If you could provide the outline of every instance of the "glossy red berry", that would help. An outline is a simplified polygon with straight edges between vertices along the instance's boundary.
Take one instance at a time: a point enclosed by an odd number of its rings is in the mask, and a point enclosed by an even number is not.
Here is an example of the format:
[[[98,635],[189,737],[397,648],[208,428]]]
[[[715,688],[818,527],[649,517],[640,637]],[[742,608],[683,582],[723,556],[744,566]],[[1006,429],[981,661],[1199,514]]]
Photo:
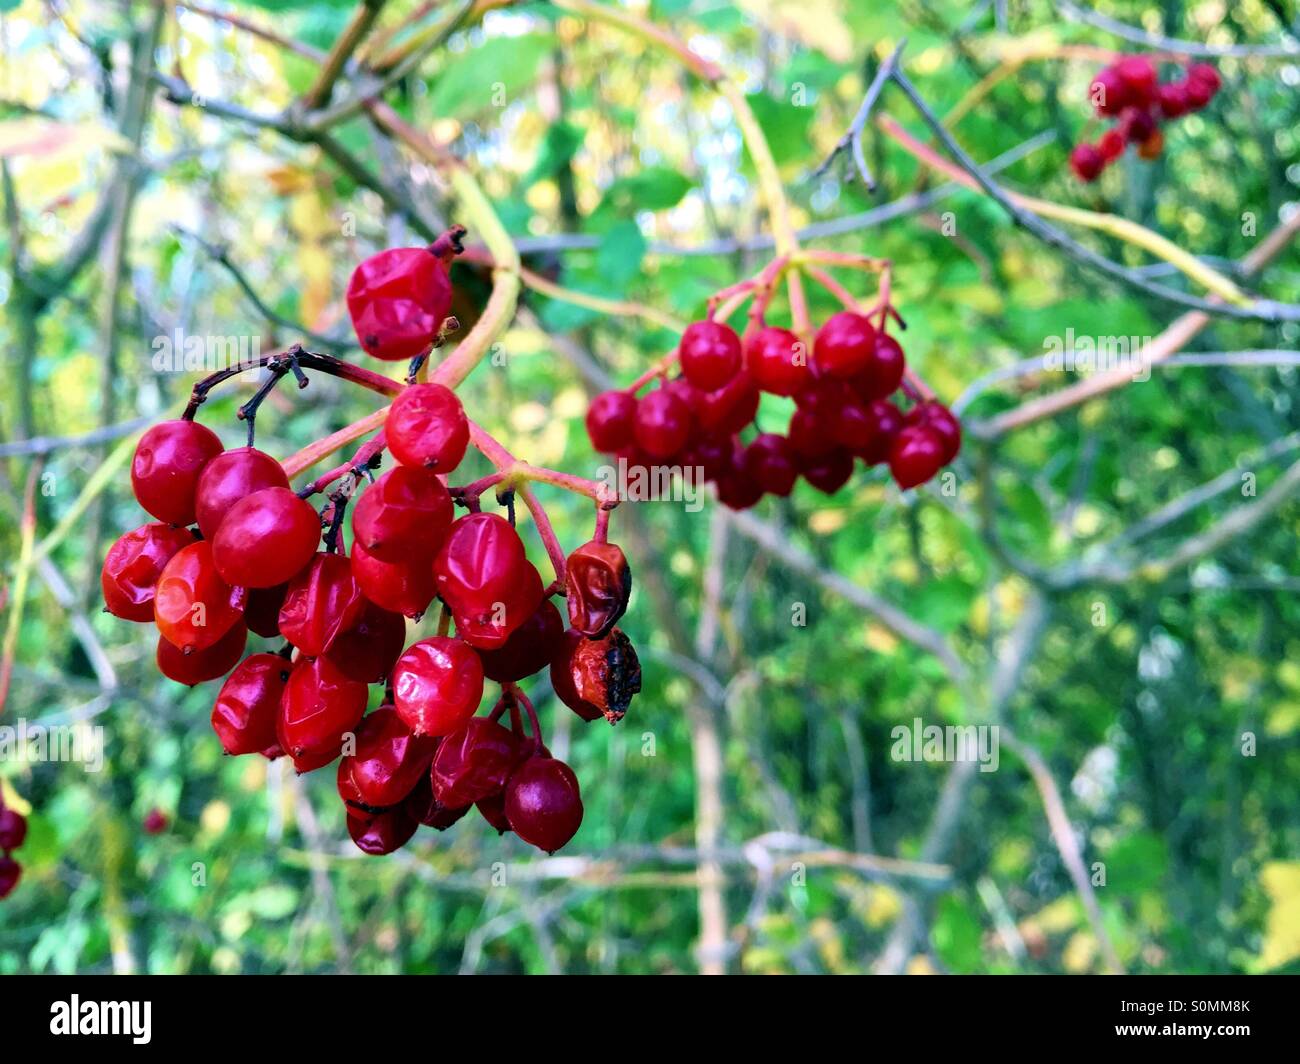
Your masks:
[[[877,339],[875,329],[865,316],[851,311],[841,311],[829,318],[817,333],[814,343],[814,362],[817,373],[843,380],[854,378],[865,372],[874,355]]]
[[[441,741],[432,764],[431,777],[434,796],[446,807],[458,808],[483,800],[501,792],[521,758],[521,742],[511,731],[485,717],[473,717]]]
[[[594,449],[599,452],[614,453],[633,442],[637,401],[635,396],[626,390],[610,390],[597,395],[591,402],[586,415],[585,422],[589,438]]]
[[[345,556],[321,552],[289,582],[279,616],[279,632],[306,656],[315,657],[326,652],[341,633],[351,628],[360,618],[366,602],[352,572],[351,561]]]
[[[130,621],[143,622],[153,621],[155,588],[166,565],[177,552],[196,541],[187,529],[156,522],[147,524],[124,534],[109,549],[101,571],[101,587],[106,607],[113,615]]]
[[[215,564],[211,544],[200,540],[182,548],[167,563],[159,577],[154,596],[154,619],[162,636],[181,651],[196,651],[211,647],[241,620],[244,594],[222,579]]]
[[[287,583],[267,588],[257,588],[248,590],[244,611],[244,620],[250,631],[265,638],[276,638],[280,635],[279,626],[279,615],[288,587]]]
[[[1100,116],[1117,116],[1131,101],[1128,85],[1115,68],[1109,67],[1100,71],[1094,78],[1089,87],[1089,99]]]
[[[570,841],[580,827],[583,816],[583,806],[577,777],[566,764],[551,757],[539,755],[528,759],[512,775],[505,791],[505,813],[511,828],[525,841],[549,853],[557,851]]]
[[[903,415],[893,403],[887,400],[877,400],[867,405],[867,410],[871,423],[871,430],[865,443],[860,449],[852,449],[854,454],[861,458],[869,464],[875,464],[887,460],[894,439],[903,426]]]
[[[393,669],[392,682],[396,709],[407,726],[420,735],[444,736],[454,731],[476,712],[483,693],[484,677],[482,665],[476,652],[461,639],[442,636],[434,636],[416,642],[401,655]]]
[[[134,493],[141,506],[160,521],[175,525],[189,525],[195,521],[195,505],[197,484],[203,469],[223,448],[219,438],[209,429],[193,421],[180,419],[161,423],[147,430],[138,443],[131,466],[131,479]]]
[[[796,456],[785,437],[771,433],[764,433],[755,437],[746,448],[741,460],[742,468],[768,495],[788,496],[798,475]]]
[[[340,766],[340,778],[347,775],[360,802],[373,809],[387,808],[402,802],[416,787],[421,777],[428,772],[439,742],[431,737],[414,735],[391,704],[378,708],[363,719],[356,731],[355,753],[344,757]]]
[[[223,579],[234,587],[267,588],[286,583],[310,562],[316,552],[321,532],[320,517],[306,501],[287,488],[271,487],[254,492],[232,506],[212,542],[212,556]]]
[[[602,715],[613,724],[622,719],[632,699],[641,689],[641,668],[635,650],[627,636],[619,628],[599,639],[589,639],[572,630],[567,630],[551,664],[551,681],[556,696],[585,720],[593,720]]]
[[[394,400],[385,423],[385,434],[388,448],[396,460],[406,465],[424,468],[443,474],[453,471],[463,458],[469,443],[468,421],[460,401],[450,389],[435,383],[420,383],[407,386]]]
[[[419,822],[409,807],[404,803],[366,818],[347,816],[346,824],[349,835],[357,847],[369,856],[384,856],[396,851],[406,844],[416,832]]]
[[[277,723],[281,699],[293,664],[278,654],[259,653],[245,658],[226,679],[215,700],[211,715],[211,724],[225,752],[230,755],[260,754],[278,748]]]
[[[1123,133],[1118,129],[1113,128],[1104,132],[1098,141],[1097,148],[1104,161],[1108,163],[1122,156],[1127,143]]]
[[[1190,102],[1185,84],[1177,82],[1172,82],[1158,86],[1157,101],[1161,112],[1164,117],[1170,119],[1175,119],[1187,113],[1190,107]]]
[[[274,487],[289,489],[289,481],[280,463],[266,453],[251,447],[244,447],[221,452],[205,465],[197,481],[195,505],[198,526],[205,539],[213,539],[226,515],[237,502],[256,491]]]
[[[800,460],[799,465],[800,471],[809,484],[818,490],[828,495],[836,494],[851,478],[854,468],[854,458],[850,452],[841,448],[820,457]]]
[[[486,626],[484,647],[499,646],[513,629],[524,623],[532,614],[540,600],[541,586],[536,587],[536,598],[522,541],[510,523],[499,515],[490,513],[471,513],[453,523],[432,566],[438,595],[456,615],[459,623]]]
[[[1148,104],[1154,99],[1157,89],[1157,71],[1152,61],[1144,56],[1126,56],[1115,65],[1115,71],[1124,83],[1129,101],[1135,104]]]
[[[350,679],[325,657],[313,659],[301,659],[294,665],[284,691],[277,720],[277,737],[281,748],[291,757],[298,772],[305,773],[330,764],[341,755],[344,738],[358,727],[366,708],[368,693],[366,685]]]
[[[745,362],[747,370],[762,391],[781,396],[795,396],[810,383],[811,373],[806,345],[790,330],[776,326],[766,326],[754,333],[747,341],[745,347]]]
[[[27,819],[14,809],[0,806],[0,851],[10,851],[15,850],[22,846],[27,834]]]
[[[734,377],[741,367],[742,355],[740,338],[731,327],[722,322],[705,320],[692,323],[683,332],[679,346],[679,357],[682,373],[691,384],[704,391],[712,391],[721,387]]]
[[[738,432],[753,421],[760,403],[760,391],[753,378],[748,372],[742,371],[720,389],[710,392],[698,392],[693,408],[693,414],[699,426],[704,432],[730,436]]]
[[[512,632],[503,645],[496,649],[482,649],[478,651],[486,678],[499,683],[515,682],[535,674],[548,666],[563,638],[564,624],[559,611],[551,600],[545,598],[526,622]]]
[[[368,684],[381,682],[387,678],[403,650],[406,636],[406,623],[402,616],[366,601],[358,620],[335,638],[325,656],[351,679]]]
[[[409,561],[417,557],[432,558],[441,544],[454,516],[451,498],[445,486],[433,472],[413,466],[399,465],[381,476],[377,481],[363,492],[353,511],[352,529],[354,537],[372,557],[391,563]]]
[[[388,611],[418,619],[428,608],[436,592],[434,575],[428,560],[423,558],[413,559],[409,562],[389,563],[378,560],[365,551],[359,542],[354,541],[350,555],[355,579],[370,602]]]
[[[1223,84],[1220,74],[1212,64],[1206,63],[1197,63],[1189,66],[1186,74],[1187,82],[1198,82],[1205,87],[1211,96],[1217,94]]]
[[[1105,159],[1100,150],[1093,145],[1084,143],[1076,146],[1071,152],[1069,159],[1070,166],[1076,177],[1085,182],[1092,182],[1098,178],[1105,166]]]
[[[429,248],[397,248],[383,251],[365,260],[356,267],[350,280],[346,298],[354,329],[363,349],[371,356],[390,361],[408,360],[426,352],[432,345],[450,309],[452,290],[447,268],[442,259]]]
[[[230,672],[244,654],[247,638],[247,627],[241,622],[237,622],[215,643],[205,648],[185,653],[163,637],[159,637],[155,660],[160,673],[175,682],[190,686],[221,677]]]
[[[892,476],[901,489],[908,489],[929,481],[942,466],[945,444],[940,435],[927,425],[911,425],[903,428],[894,439],[889,452],[889,464]]]
[[[877,333],[873,355],[862,372],[855,376],[851,382],[854,389],[860,397],[867,401],[887,398],[897,390],[903,379],[906,367],[906,360],[901,346],[895,338],[884,333]]]
[[[590,637],[600,637],[606,634],[626,611],[632,587],[631,573],[624,552],[615,544],[592,540],[575,549],[567,559],[565,588],[570,627]]]
[[[156,807],[150,809],[144,818],[141,825],[144,832],[149,835],[159,835],[166,831],[170,823],[168,816]]]
[[[9,897],[17,887],[21,879],[21,865],[9,855],[0,855],[0,900]]]
[[[833,404],[797,407],[792,414],[787,431],[787,442],[790,453],[798,457],[809,458],[823,456],[836,447],[835,422],[841,400]]]
[[[670,389],[661,387],[643,396],[638,402],[634,425],[636,444],[652,459],[667,459],[673,457],[686,446],[691,433],[693,416],[689,405]]]
[[[924,425],[939,436],[943,444],[942,463],[946,465],[954,459],[960,450],[962,438],[960,423],[947,407],[938,402],[932,400],[920,403],[907,414],[905,421],[908,425]]]
[[[442,831],[447,830],[467,814],[472,806],[448,807],[439,802],[434,794],[427,775],[407,799],[406,803],[411,812],[421,824]]]

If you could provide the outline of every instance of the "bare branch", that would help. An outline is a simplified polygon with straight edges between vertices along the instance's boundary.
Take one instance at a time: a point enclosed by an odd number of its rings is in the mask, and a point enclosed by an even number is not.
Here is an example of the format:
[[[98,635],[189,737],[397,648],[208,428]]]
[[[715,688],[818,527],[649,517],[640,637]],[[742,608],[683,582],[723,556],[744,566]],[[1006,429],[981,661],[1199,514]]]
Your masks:
[[[823,174],[846,149],[850,150],[860,175],[868,191],[874,191],[876,187],[866,163],[862,150],[861,139],[865,125],[877,100],[885,85],[893,74],[906,43],[904,38],[879,67],[867,91],[856,115],[849,129],[813,173],[813,179]]]
[[[1157,50],[1192,56],[1211,58],[1239,57],[1244,58],[1294,58],[1300,55],[1300,46],[1294,42],[1278,45],[1215,46],[1163,36],[1132,26],[1096,12],[1082,8],[1068,0],[1057,0],[1057,7],[1063,17],[1101,29],[1123,39]]]

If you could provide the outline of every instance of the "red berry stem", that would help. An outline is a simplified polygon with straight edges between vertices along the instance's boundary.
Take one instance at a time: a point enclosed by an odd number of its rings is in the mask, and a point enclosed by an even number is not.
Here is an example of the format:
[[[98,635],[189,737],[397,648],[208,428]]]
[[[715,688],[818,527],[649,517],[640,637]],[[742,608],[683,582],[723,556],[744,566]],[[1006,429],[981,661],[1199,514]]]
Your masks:
[[[499,470],[494,473],[482,478],[467,485],[448,488],[453,500],[473,512],[479,512],[479,502],[483,492],[505,481],[507,474],[503,471]]]
[[[441,259],[446,264],[450,264],[453,259],[465,251],[463,240],[468,230],[464,225],[454,224],[437,237],[429,247],[429,251]]]
[[[512,700],[521,704],[529,719],[534,744],[540,749],[543,743],[542,733],[538,717],[535,708],[529,699],[515,683],[503,684],[503,690],[509,695]]]
[[[803,268],[807,275],[824,289],[836,298],[846,310],[858,312],[859,306],[858,299],[825,271],[816,266],[808,265]]]
[[[381,430],[356,452],[352,459],[337,466],[323,474],[298,492],[299,496],[305,499],[324,490],[335,481],[348,474],[352,474],[358,481],[361,476],[370,476],[370,471],[379,467],[386,444],[385,433]]]
[[[247,447],[252,448],[255,443],[255,418],[258,409],[284,376],[293,371],[300,390],[309,383],[298,362],[297,355],[291,349],[284,358],[268,364],[269,376],[252,397],[237,410],[237,418],[247,422]]]
[[[608,538],[608,529],[610,512],[607,508],[601,507],[597,510],[595,529],[593,536],[593,540],[598,543],[606,543]]]

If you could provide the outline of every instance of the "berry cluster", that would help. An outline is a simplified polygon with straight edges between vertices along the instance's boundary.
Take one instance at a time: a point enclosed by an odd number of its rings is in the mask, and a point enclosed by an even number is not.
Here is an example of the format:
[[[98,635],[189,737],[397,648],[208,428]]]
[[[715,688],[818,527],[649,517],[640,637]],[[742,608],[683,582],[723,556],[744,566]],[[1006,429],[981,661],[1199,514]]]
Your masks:
[[[901,344],[885,329],[890,317],[903,324],[885,294],[873,313],[860,313],[851,297],[832,282],[847,308],[826,319],[809,346],[798,331],[765,322],[763,311],[773,283],[786,264],[778,259],[753,281],[737,286],[738,294],[752,293],[754,304],[743,340],[725,321],[719,307],[736,306],[732,289],[713,297],[707,318],[688,325],[665,365],[627,389],[606,391],[593,399],[585,419],[592,447],[625,460],[630,469],[658,466],[696,469],[715,484],[719,500],[733,509],[751,508],[766,494],[788,497],[800,475],[817,490],[833,495],[848,482],[858,459],[868,466],[885,462],[900,489],[924,484],[957,455],[962,438],[958,420],[909,372]],[[763,431],[756,426],[762,393],[794,400],[786,432]],[[637,390],[657,377],[658,385],[638,398]],[[905,413],[895,401],[900,392],[912,405]],[[667,367],[675,360],[681,372],[670,378]],[[752,425],[757,430],[745,441],[742,436]]]
[[[1091,182],[1098,178],[1107,165],[1120,157],[1128,145],[1133,145],[1141,159],[1156,159],[1163,150],[1164,136],[1160,125],[1206,107],[1221,87],[1221,78],[1214,66],[1206,63],[1189,64],[1182,79],[1160,83],[1154,62],[1146,56],[1124,56],[1099,72],[1090,85],[1089,97],[1099,116],[1117,120],[1101,136],[1096,144],[1082,142],[1071,151],[1070,166],[1080,181]]]
[[[471,425],[455,392],[415,375],[446,329],[451,288],[445,267],[464,230],[454,230],[431,248],[385,251],[358,266],[348,291],[348,307],[363,347],[378,358],[416,361],[406,386],[299,348],[265,361],[272,378],[239,413],[249,423],[249,446],[229,449],[192,417],[221,372],[199,383],[184,417],[149,428],[136,449],[131,472],[135,498],[155,519],[114,542],[101,569],[105,608],[120,618],[157,625],[157,666],[164,675],[187,686],[225,676],[210,721],[227,754],[290,758],[300,774],[338,762],[337,788],[346,808],[348,833],[363,852],[383,855],[407,843],[421,823],[444,830],[475,806],[492,825],[550,852],[569,842],[583,818],[579,784],[570,768],[550,755],[520,681],[548,668],[556,695],[584,720],[620,720],[641,684],[636,653],[616,624],[627,607],[632,584],[624,553],[606,538],[609,510],[598,507],[594,538],[565,558],[542,512],[537,521],[557,576],[546,586],[514,526],[514,490],[533,467],[510,466],[467,486],[448,486],[471,443]],[[396,394],[383,430],[346,464],[295,493],[281,462],[252,446],[255,407],[280,377],[307,366]],[[442,604],[437,632],[407,644],[407,617],[418,621],[436,599]],[[492,486],[509,517],[480,511],[480,496]],[[476,716],[488,680],[502,689],[489,716]],[[344,547],[344,517],[351,497],[369,479],[351,514],[352,550]],[[250,633],[284,645],[245,656]],[[320,513],[306,500],[341,479]],[[373,475],[385,447],[398,463],[376,480]],[[384,684],[383,703],[367,714],[371,684]],[[552,600],[564,595],[568,622]]]
[[[21,847],[27,835],[27,822],[24,816],[5,805],[0,797],[0,900],[7,898],[16,888],[21,878],[22,866],[13,856],[13,851]]]

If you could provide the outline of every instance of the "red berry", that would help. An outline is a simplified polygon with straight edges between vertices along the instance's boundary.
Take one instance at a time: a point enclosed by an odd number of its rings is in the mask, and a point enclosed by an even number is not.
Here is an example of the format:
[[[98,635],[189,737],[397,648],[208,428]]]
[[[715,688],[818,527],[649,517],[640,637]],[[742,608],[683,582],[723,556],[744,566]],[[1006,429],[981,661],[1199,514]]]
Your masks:
[[[250,446],[221,452],[205,465],[197,481],[195,504],[198,526],[205,539],[212,540],[215,536],[221,523],[234,504],[255,491],[273,487],[289,489],[289,481],[280,463],[267,454]]]
[[[691,384],[704,391],[715,391],[732,379],[740,369],[742,360],[741,342],[734,330],[724,323],[706,320],[692,323],[683,332],[679,346],[679,356],[682,373]]]
[[[919,404],[907,413],[905,423],[909,425],[925,425],[933,432],[938,435],[943,444],[942,464],[946,465],[954,459],[960,450],[962,435],[960,423],[947,407],[936,401],[930,400]]]
[[[544,589],[540,573],[530,562],[525,562],[518,584],[509,590],[506,596],[488,606],[452,609],[457,634],[476,649],[493,650],[504,646],[512,633],[525,624],[534,614],[542,600]]]
[[[345,556],[321,552],[289,582],[279,617],[279,630],[284,637],[308,657],[315,657],[325,653],[340,634],[349,629],[359,620],[366,603],[359,586],[354,578],[350,560]]]
[[[1222,80],[1220,74],[1212,64],[1206,63],[1197,63],[1189,66],[1186,73],[1186,77],[1189,82],[1198,82],[1207,89],[1211,97],[1219,91],[1222,85]]]
[[[1201,110],[1208,105],[1215,93],[1210,84],[1200,79],[1189,78],[1182,84],[1185,97],[1187,101],[1187,111],[1192,112]]]
[[[1157,71],[1151,60],[1144,56],[1126,56],[1117,63],[1114,69],[1126,87],[1129,102],[1136,104],[1149,104],[1154,99],[1157,89]]]
[[[423,558],[413,559],[409,562],[389,563],[381,561],[368,554],[359,542],[354,541],[351,552],[353,574],[366,599],[385,610],[418,619],[428,608],[436,592],[434,575],[429,563]]]
[[[905,490],[926,482],[942,467],[945,444],[939,434],[926,425],[911,425],[903,428],[894,439],[890,449],[889,462],[891,473],[899,487]]]
[[[160,633],[179,650],[187,652],[211,647],[240,621],[244,595],[222,579],[215,564],[211,545],[204,540],[182,548],[168,561],[159,577],[154,596],[154,618]]]
[[[393,669],[392,680],[395,706],[402,719],[417,735],[444,736],[455,730],[475,713],[482,697],[484,678],[482,665],[476,652],[461,639],[442,636],[434,636],[416,642],[401,655]]]
[[[434,796],[429,775],[424,774],[417,786],[404,802],[412,815],[422,824],[444,832],[469,812],[470,806],[452,808],[445,806]]]
[[[512,775],[505,791],[505,813],[511,828],[525,841],[549,853],[559,850],[575,835],[582,822],[583,810],[578,780],[568,765],[551,757],[539,755],[528,759]]]
[[[463,458],[469,443],[468,421],[460,401],[450,389],[435,383],[420,383],[407,386],[392,403],[385,425],[385,435],[388,448],[396,460],[405,465],[427,468],[443,474],[453,471]]]
[[[875,464],[886,460],[895,437],[903,426],[903,415],[893,403],[887,400],[877,400],[867,405],[867,411],[872,423],[872,431],[865,446],[853,452],[869,464]]]
[[[906,363],[903,351],[896,339],[884,333],[878,333],[873,355],[862,372],[853,378],[852,385],[857,394],[866,401],[888,398],[899,386],[905,373]]]
[[[632,588],[631,573],[624,553],[616,544],[592,540],[575,549],[568,557],[565,586],[570,627],[590,637],[604,636],[625,613]]]
[[[196,488],[203,468],[223,450],[220,439],[209,429],[193,421],[179,419],[154,425],[140,438],[132,462],[131,477],[134,493],[141,506],[160,521],[176,525],[189,525],[195,521]]]
[[[279,626],[279,615],[288,587],[288,583],[266,588],[257,588],[248,590],[244,613],[245,623],[252,632],[265,638],[276,638],[280,635]]]
[[[800,460],[800,471],[804,477],[813,487],[827,495],[834,495],[849,481],[854,469],[854,459],[852,454],[844,449],[837,449],[822,457]]]
[[[267,588],[286,583],[310,562],[315,555],[321,532],[320,518],[306,501],[287,488],[271,487],[254,492],[232,506],[212,542],[212,556],[223,579],[234,587]]]
[[[719,501],[732,510],[743,510],[751,508],[761,500],[763,493],[762,489],[752,477],[741,469],[735,468],[717,478],[717,490]]]
[[[452,290],[447,268],[441,259],[428,248],[400,248],[383,251],[361,262],[354,271],[347,290],[347,303],[354,329],[363,349],[371,356],[390,361],[402,361],[416,357],[429,349],[450,309]]]
[[[295,769],[300,773],[312,771],[331,763],[341,755],[344,737],[358,727],[366,708],[368,693],[366,685],[350,679],[324,657],[313,659],[302,658],[294,665],[284,691],[277,720],[277,735],[280,747],[293,759]]]
[[[15,850],[22,846],[27,834],[27,819],[15,810],[5,807],[0,807],[0,851],[10,851]]]
[[[817,373],[844,380],[856,377],[865,371],[873,356],[876,344],[876,331],[866,316],[850,311],[841,311],[829,318],[817,333],[814,343],[814,360]]]
[[[535,674],[548,666],[563,637],[564,625],[558,609],[552,601],[544,599],[534,612],[531,618],[513,632],[498,649],[482,649],[478,651],[486,678],[500,683],[515,682]]]
[[[542,589],[534,571],[531,575],[523,544],[514,528],[500,515],[488,513],[471,513],[453,523],[432,566],[438,595],[456,615],[459,632],[462,624],[482,630],[483,641],[474,643],[491,649],[502,644],[511,632],[530,617],[540,601]]]
[[[1114,67],[1108,67],[1100,71],[1094,78],[1089,88],[1089,99],[1100,116],[1117,116],[1131,101],[1128,84]]]
[[[590,721],[602,715],[613,724],[622,719],[632,699],[641,689],[641,668],[634,648],[625,634],[616,627],[601,639],[589,639],[572,630],[566,631],[551,664],[550,676],[556,696],[585,720]]]
[[[155,660],[160,673],[173,681],[189,686],[221,677],[232,670],[243,655],[247,639],[247,627],[241,622],[237,622],[213,645],[187,653],[179,649],[161,635],[157,647]]]
[[[434,796],[446,807],[459,808],[490,797],[501,792],[521,758],[521,742],[513,733],[499,724],[484,717],[473,717],[441,741],[432,764],[431,777]]]
[[[409,561],[419,557],[431,559],[441,545],[454,516],[454,509],[448,490],[434,473],[413,466],[398,466],[383,475],[363,493],[353,512],[353,535],[371,556],[389,563]]]
[[[151,835],[158,835],[163,833],[169,825],[168,816],[156,807],[149,810],[142,822],[142,828],[145,833]]]
[[[670,389],[661,387],[640,398],[638,402],[634,425],[636,444],[653,459],[666,459],[676,455],[688,443],[692,426],[692,412],[687,403]]]
[[[806,345],[790,330],[775,326],[767,326],[754,333],[748,340],[745,347],[746,367],[760,390],[776,395],[795,396],[811,382],[811,372]]]
[[[364,819],[352,816],[346,818],[348,832],[356,846],[369,856],[383,856],[398,850],[410,840],[419,826],[419,822],[408,805],[402,804]]]
[[[339,778],[348,777],[361,803],[368,807],[382,809],[400,804],[415,788],[421,777],[427,773],[439,744],[433,737],[414,735],[392,705],[383,705],[365,717],[356,731],[355,753],[344,757],[340,765]]]
[[[505,811],[505,794],[504,789],[502,792],[477,802],[475,806],[483,817],[499,834],[503,835],[511,830],[510,824]]]
[[[101,572],[101,586],[106,607],[115,616],[132,621],[145,622],[154,620],[155,589],[162,572],[173,556],[185,547],[195,542],[193,535],[186,530],[155,521],[122,535],[108,551]]]
[[[1126,145],[1124,134],[1118,129],[1109,129],[1103,133],[1098,142],[1097,147],[1104,161],[1108,163],[1120,157],[1124,152]]]
[[[1120,120],[1119,127],[1128,143],[1140,144],[1144,142],[1157,131],[1157,122],[1150,112],[1144,109],[1130,108],[1125,111]]]
[[[1159,86],[1157,97],[1160,110],[1163,116],[1170,119],[1175,119],[1187,113],[1191,104],[1184,83],[1172,82]]]
[[[637,404],[636,397],[626,390],[612,390],[599,394],[592,400],[586,415],[585,423],[592,446],[598,452],[615,453],[632,442]]]
[[[684,460],[684,465],[696,467],[701,470],[705,480],[715,480],[731,469],[735,447],[731,438],[725,436],[709,435],[698,439],[690,449]]]
[[[693,411],[700,428],[705,432],[729,435],[738,432],[753,421],[760,402],[760,392],[751,375],[743,370],[717,391],[697,393]]]
[[[785,437],[771,433],[764,433],[755,437],[746,448],[741,459],[742,468],[760,487],[765,493],[781,496],[788,496],[798,475],[796,456]]]
[[[0,901],[11,895],[16,888],[21,878],[21,865],[9,855],[0,855]]]
[[[245,658],[226,679],[214,703],[211,715],[211,724],[225,752],[230,755],[262,753],[279,746],[276,727],[282,695],[292,667],[291,663],[278,654],[260,653]]]
[[[1072,151],[1069,158],[1070,167],[1080,180],[1086,182],[1092,182],[1100,175],[1105,166],[1105,158],[1097,147],[1084,143],[1076,146]]]
[[[403,650],[406,636],[406,624],[402,616],[366,601],[358,621],[334,639],[325,656],[347,677],[365,683],[378,683],[387,678]]]
[[[797,457],[809,458],[824,456],[836,447],[836,441],[834,425],[841,399],[834,404],[826,403],[815,406],[797,406],[792,415],[787,431],[788,450]],[[753,480],[752,469],[749,474]]]

